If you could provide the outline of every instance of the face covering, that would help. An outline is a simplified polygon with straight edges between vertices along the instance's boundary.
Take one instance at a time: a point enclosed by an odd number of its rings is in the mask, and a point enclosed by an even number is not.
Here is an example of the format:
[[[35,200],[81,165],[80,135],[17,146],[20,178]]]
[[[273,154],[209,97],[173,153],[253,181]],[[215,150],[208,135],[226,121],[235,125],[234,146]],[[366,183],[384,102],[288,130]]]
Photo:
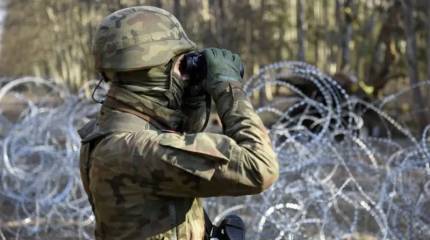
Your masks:
[[[186,81],[182,81],[179,77],[171,73],[171,67],[174,63],[172,61],[165,65],[142,70],[126,72],[118,72],[114,84],[129,91],[142,96],[153,102],[170,109],[176,110],[180,109],[182,102],[182,97],[186,83]]]
[[[126,104],[130,107],[152,118],[172,130],[186,132],[197,132],[201,131],[208,116],[206,100],[205,95],[189,97],[184,92],[189,82],[183,80],[173,72],[172,67],[177,59],[175,59],[166,65],[146,69],[126,72],[120,72],[116,73],[110,90],[108,96],[116,100]]]
[[[112,100],[117,103],[120,103],[122,109],[126,108],[135,111],[142,113],[150,118],[164,129],[179,131],[182,127],[185,117],[181,110],[182,98],[184,86],[185,82],[178,82],[174,83],[170,76],[171,62],[165,65],[152,68],[126,72],[116,72],[111,80],[112,84],[108,93],[108,98],[104,105],[106,105],[111,108],[119,108],[119,104],[112,104]]]

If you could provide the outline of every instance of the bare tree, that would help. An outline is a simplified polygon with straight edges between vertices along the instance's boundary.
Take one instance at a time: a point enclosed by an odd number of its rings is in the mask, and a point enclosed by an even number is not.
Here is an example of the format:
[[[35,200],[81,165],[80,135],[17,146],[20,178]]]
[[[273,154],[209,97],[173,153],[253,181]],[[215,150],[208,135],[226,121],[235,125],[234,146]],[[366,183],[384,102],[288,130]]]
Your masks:
[[[430,16],[425,20],[422,16],[430,15],[430,0],[413,0],[416,4],[401,6],[401,0],[376,0],[362,1],[346,0],[296,1],[278,0],[171,0],[106,0],[102,1],[82,0],[39,0],[35,1],[17,0],[8,0],[6,6],[8,13],[4,23],[5,28],[2,40],[2,51],[0,59],[0,73],[11,76],[37,75],[65,82],[71,86],[78,87],[95,76],[90,48],[95,29],[103,17],[120,8],[146,4],[162,7],[176,15],[191,39],[202,47],[222,47],[240,53],[245,65],[246,76],[249,76],[266,64],[284,59],[315,60],[317,65],[331,71],[354,70],[357,74],[360,84],[365,79],[368,97],[374,98],[383,93],[389,80],[398,79],[409,73],[411,86],[417,83],[420,76],[430,75]],[[422,109],[424,94],[415,94],[414,103],[416,109]],[[271,89],[264,89],[260,95],[263,102]],[[402,46],[406,38],[408,49],[407,54],[403,54]],[[397,88],[404,87],[403,83],[398,82],[389,85]],[[425,62],[426,58],[428,66],[419,68],[416,63]],[[427,39],[419,42],[416,38],[427,35]],[[405,22],[406,29],[399,26],[398,22]],[[419,54],[418,43],[421,44],[423,54]],[[415,21],[412,13],[418,17]],[[350,48],[352,42],[355,48]],[[404,65],[406,59],[409,65]]]
[[[406,58],[408,66],[408,73],[411,87],[416,86],[419,80],[417,61],[417,46],[415,30],[415,22],[413,14],[413,0],[404,0],[401,2],[402,6],[403,17],[404,19],[403,26],[406,39]],[[413,95],[415,108],[420,126],[419,129],[422,130],[426,126],[427,122],[426,116],[424,111],[425,106],[422,94],[420,88],[415,87],[413,90]]]
[[[303,61],[305,61],[305,33],[304,29],[305,15],[304,11],[303,0],[297,0],[296,5],[296,21],[297,27],[296,25],[297,31],[298,52],[297,56],[298,60]]]
[[[341,32],[340,44],[341,52],[341,58],[340,69],[343,70],[350,64],[350,53],[349,44],[351,40],[352,36],[352,32],[353,10],[353,1],[351,0],[345,0],[345,1],[342,8],[343,15],[342,13]]]
[[[427,77],[429,81],[430,79],[430,1],[427,0],[426,2],[427,18],[426,24],[427,30]]]
[[[182,20],[181,2],[181,0],[174,0],[173,14],[180,20]]]
[[[153,3],[152,4],[157,7],[162,8],[163,6],[162,0],[153,0]]]
[[[377,97],[381,90],[383,90],[387,83],[392,78],[397,59],[395,50],[391,46],[395,45],[396,37],[398,32],[402,32],[402,30],[397,23],[402,20],[402,10],[399,2],[393,2],[385,11],[386,17],[381,20],[381,26],[374,43],[370,43],[375,46],[370,47],[373,51],[369,54],[370,58],[368,69],[366,72],[365,81],[374,88],[372,96]],[[368,33],[374,28],[373,23],[363,30],[365,30],[364,34]]]

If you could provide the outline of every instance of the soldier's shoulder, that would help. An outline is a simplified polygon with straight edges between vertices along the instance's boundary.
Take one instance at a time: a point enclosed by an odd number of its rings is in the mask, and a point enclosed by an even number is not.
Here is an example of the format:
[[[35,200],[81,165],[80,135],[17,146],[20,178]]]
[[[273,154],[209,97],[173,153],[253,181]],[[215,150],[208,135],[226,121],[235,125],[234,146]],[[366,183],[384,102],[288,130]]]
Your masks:
[[[107,154],[112,157],[119,155],[123,156],[127,156],[131,154],[141,154],[145,152],[152,145],[152,140],[157,136],[157,132],[153,130],[143,130],[139,131],[115,131],[103,136],[99,143],[97,145],[94,151],[98,154]]]
[[[141,129],[143,130],[133,131],[123,131],[125,132],[120,131],[111,133],[109,137],[109,141],[118,142],[123,142],[127,143],[128,146],[133,147],[139,147],[146,146],[147,144],[155,142],[157,138],[160,135],[160,131],[156,130],[148,129]]]
[[[91,120],[78,130],[78,133],[81,138],[82,143],[86,143],[106,135],[110,133],[105,131],[104,131],[99,128],[96,120]]]

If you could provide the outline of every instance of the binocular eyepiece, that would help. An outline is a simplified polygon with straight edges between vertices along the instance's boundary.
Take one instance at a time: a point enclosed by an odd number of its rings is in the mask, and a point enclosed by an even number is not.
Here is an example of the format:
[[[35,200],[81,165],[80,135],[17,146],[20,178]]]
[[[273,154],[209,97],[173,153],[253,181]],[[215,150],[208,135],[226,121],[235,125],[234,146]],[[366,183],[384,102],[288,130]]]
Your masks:
[[[199,52],[192,52],[184,55],[184,59],[181,62],[179,68],[180,71],[189,75],[192,82],[196,82],[200,81],[206,77],[207,71],[206,60],[203,54]],[[240,75],[243,79],[244,73],[244,68],[243,64],[241,64],[240,69]]]

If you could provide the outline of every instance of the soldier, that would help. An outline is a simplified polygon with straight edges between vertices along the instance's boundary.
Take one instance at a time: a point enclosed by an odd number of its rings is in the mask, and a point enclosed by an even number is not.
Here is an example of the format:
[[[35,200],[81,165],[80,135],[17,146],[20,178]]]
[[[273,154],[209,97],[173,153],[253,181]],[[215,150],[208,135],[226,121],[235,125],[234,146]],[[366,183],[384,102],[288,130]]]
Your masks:
[[[205,238],[205,223],[201,197],[222,196],[234,196],[260,193],[269,187],[278,177],[278,164],[265,128],[242,90],[239,73],[240,57],[226,50],[211,48],[202,51],[207,63],[207,76],[202,82],[202,88],[214,99],[223,127],[223,134],[206,133],[200,132],[206,118],[205,99],[201,94],[190,96],[184,93],[190,84],[187,75],[178,70],[183,54],[195,50],[195,44],[189,40],[177,19],[166,11],[155,7],[141,6],[119,10],[103,20],[96,34],[93,49],[97,69],[111,85],[97,119],[90,122],[78,131],[82,139],[80,168],[83,184],[94,212],[96,224],[96,239],[184,239],[201,240]]]

